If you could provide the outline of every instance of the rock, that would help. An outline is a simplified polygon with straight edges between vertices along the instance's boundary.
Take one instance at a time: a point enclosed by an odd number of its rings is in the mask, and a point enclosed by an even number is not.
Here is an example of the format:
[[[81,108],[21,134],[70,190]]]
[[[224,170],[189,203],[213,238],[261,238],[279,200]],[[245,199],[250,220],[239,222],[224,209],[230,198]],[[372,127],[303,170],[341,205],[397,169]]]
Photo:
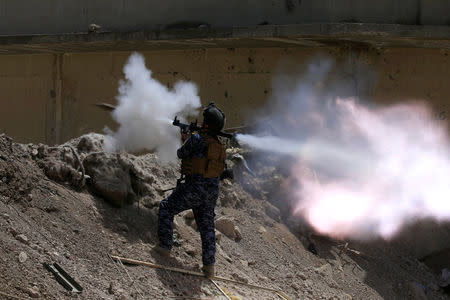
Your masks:
[[[260,226],[258,230],[259,233],[262,234],[268,231],[262,226]]]
[[[234,229],[235,237],[235,241],[239,241],[242,240],[242,234],[240,229],[238,228],[240,227],[235,226]]]
[[[194,214],[192,210],[188,210],[184,215],[184,218],[188,220],[193,220],[194,218]]]
[[[237,273],[233,273],[232,276],[235,280],[245,283],[248,283],[248,278],[244,277],[244,276]]]
[[[131,164],[126,158],[119,155],[108,153],[99,152],[90,154],[82,161],[87,175],[91,176],[91,184],[94,191],[100,196],[115,206],[120,207],[126,203],[131,203],[136,197],[132,187],[130,174]]]
[[[232,182],[228,179],[224,179],[222,182],[223,185],[227,186],[231,186],[232,184]]]
[[[300,290],[300,287],[295,283],[291,283],[291,287],[296,291]]]
[[[303,280],[306,280],[307,278],[307,276],[302,272],[301,272],[297,274],[297,277]]]
[[[23,243],[28,245],[29,241],[27,237],[28,236],[23,235],[25,234],[19,234],[21,235],[17,235],[16,238],[19,241]]]
[[[216,241],[217,243],[221,243],[220,242],[222,238],[222,233],[216,230],[215,229]]]
[[[219,246],[218,245],[217,250],[218,254],[224,257],[225,259],[226,260],[231,263],[232,262],[234,261],[229,256],[226,252],[225,254],[225,251]]]
[[[123,295],[124,293],[124,289],[120,288],[118,289],[117,289],[116,293],[120,295]]]
[[[106,200],[112,204],[116,206],[121,206],[127,202],[128,191],[128,187],[123,181],[118,179],[115,176],[107,175],[106,174],[102,177],[96,178],[92,180],[94,189],[99,194]],[[119,176],[122,177],[126,175],[120,174]]]
[[[18,258],[20,263],[24,263],[27,259],[28,257],[26,253],[27,252],[20,252]]]
[[[221,217],[215,221],[215,227],[221,232],[229,238],[234,240],[236,237],[235,227],[234,222],[231,218],[225,217]]]
[[[85,153],[103,151],[103,144],[104,136],[100,134],[91,133],[81,137],[76,147],[79,152],[83,152]]]
[[[278,222],[282,221],[281,220],[281,213],[279,209],[270,203],[266,202],[265,202],[264,206],[267,217],[268,216],[274,220]]]
[[[174,217],[173,224],[173,229],[176,230],[180,228],[180,226],[177,219],[175,218]]]
[[[239,202],[239,198],[236,192],[234,191],[226,191],[228,192],[224,192],[222,197],[220,198],[220,202],[223,207],[237,207]]]
[[[333,273],[331,265],[328,263],[326,264],[325,264],[320,267],[315,269],[315,272],[325,277],[332,277]]]
[[[31,287],[27,289],[26,288],[26,293],[32,298],[39,298],[40,296],[40,292],[38,287],[34,286],[35,287]]]
[[[198,252],[196,248],[191,245],[187,244],[184,247],[187,254],[192,255],[190,256],[194,256],[198,254]]]
[[[254,260],[250,260],[249,262],[248,260],[248,265],[251,266],[256,265],[257,262]]]
[[[240,260],[240,262],[244,267],[248,267],[249,265],[248,261],[244,260]]]
[[[47,177],[48,177],[53,180],[60,182],[71,182],[78,178],[79,176],[78,172],[70,165],[64,162],[55,160],[46,160],[44,167],[44,171]]]
[[[264,281],[265,282],[269,281],[269,277],[268,279],[267,277],[262,275],[258,273],[257,276],[260,281]]]
[[[195,231],[198,231],[198,227],[196,222],[194,221],[192,221],[190,225]]]

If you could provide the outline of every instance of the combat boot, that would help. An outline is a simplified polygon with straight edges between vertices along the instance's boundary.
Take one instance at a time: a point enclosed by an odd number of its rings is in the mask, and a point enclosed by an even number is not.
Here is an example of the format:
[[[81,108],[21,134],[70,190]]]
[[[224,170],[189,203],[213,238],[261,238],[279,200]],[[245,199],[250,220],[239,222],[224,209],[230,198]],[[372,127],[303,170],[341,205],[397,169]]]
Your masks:
[[[214,265],[204,265],[202,268],[203,273],[205,277],[211,279],[212,277],[213,279],[215,274],[214,269]]]
[[[170,256],[170,252],[171,252],[169,249],[162,247],[159,245],[158,245],[153,248],[153,251],[164,257],[168,257]]]

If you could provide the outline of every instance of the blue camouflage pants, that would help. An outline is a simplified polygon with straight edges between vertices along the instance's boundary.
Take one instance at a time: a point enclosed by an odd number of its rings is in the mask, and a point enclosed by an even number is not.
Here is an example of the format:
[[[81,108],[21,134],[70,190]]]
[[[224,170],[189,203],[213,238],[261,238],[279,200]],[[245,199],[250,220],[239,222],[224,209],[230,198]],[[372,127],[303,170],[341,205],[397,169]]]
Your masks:
[[[192,209],[201,236],[202,246],[202,257],[203,265],[214,265],[216,248],[215,243],[216,239],[215,235],[214,220],[215,215],[214,211],[219,191],[218,184],[198,183],[191,183],[187,182],[179,184],[170,196],[160,202],[158,220],[158,233],[160,246],[167,249],[171,249],[173,242],[173,220],[175,215],[185,210]]]

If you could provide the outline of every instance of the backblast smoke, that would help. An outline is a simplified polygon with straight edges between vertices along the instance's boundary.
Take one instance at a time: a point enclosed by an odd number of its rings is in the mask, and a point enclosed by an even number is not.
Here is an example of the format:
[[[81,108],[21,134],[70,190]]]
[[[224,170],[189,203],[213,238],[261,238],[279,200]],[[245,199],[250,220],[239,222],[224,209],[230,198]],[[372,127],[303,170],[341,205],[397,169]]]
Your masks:
[[[328,84],[330,73],[334,66],[331,61],[324,60],[310,65],[305,75],[294,79],[283,76],[277,77],[273,84],[273,94],[268,116],[276,136],[258,135],[238,135],[240,142],[260,150],[290,155],[296,158],[297,164],[293,166],[291,176],[298,184],[290,192],[297,200],[294,213],[306,219],[318,232],[339,238],[350,238],[365,239],[379,236],[388,239],[394,236],[404,224],[423,218],[429,217],[442,221],[450,221],[450,155],[450,144],[446,124],[434,117],[429,107],[422,102],[408,102],[384,107],[365,104],[355,97],[342,97],[331,88],[339,85]]]
[[[200,100],[197,94],[197,88],[194,83],[178,81],[171,90],[152,77],[152,72],[146,68],[144,59],[142,55],[134,53],[129,58],[124,68],[125,79],[119,83],[119,93],[117,97],[118,105],[112,114],[114,120],[120,124],[116,133],[106,128],[105,150],[110,151],[127,150],[125,151],[154,150],[162,162],[176,161],[176,150],[180,145],[179,129],[170,125],[175,116],[186,117],[197,114],[196,110],[201,106]]]

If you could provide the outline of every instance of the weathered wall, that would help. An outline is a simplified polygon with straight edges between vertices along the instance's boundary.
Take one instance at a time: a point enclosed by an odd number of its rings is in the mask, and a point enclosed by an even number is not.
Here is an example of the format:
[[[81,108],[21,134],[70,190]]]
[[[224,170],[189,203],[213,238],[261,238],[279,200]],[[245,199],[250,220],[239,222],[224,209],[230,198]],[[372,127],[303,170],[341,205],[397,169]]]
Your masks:
[[[0,129],[20,141],[49,142],[61,142],[84,133],[94,131],[101,132],[105,125],[114,126],[109,114],[93,104],[99,102],[115,103],[119,78],[123,78],[122,69],[130,52],[109,52],[105,53],[86,53],[55,55],[0,56],[0,106]],[[317,51],[312,48],[259,48],[253,49],[221,49],[145,52],[147,67],[153,71],[154,77],[170,87],[178,80],[188,80],[197,83],[203,104],[213,100],[226,110],[229,126],[241,125],[251,109],[262,106],[271,94],[271,79],[284,66],[290,66],[290,72],[299,72],[299,67],[291,68],[296,64],[300,65],[317,56]],[[348,84],[350,92],[383,104],[412,99],[424,99],[432,105],[436,113],[436,118],[445,119],[450,118],[450,64],[449,51],[427,49],[389,49],[382,51],[352,51],[341,48],[327,48],[322,53],[342,62],[347,62],[344,71],[333,74]],[[367,77],[366,67],[377,72],[373,77]]]
[[[155,29],[179,22],[185,22],[184,26],[197,26],[201,23],[207,23],[217,27],[246,26],[259,24],[265,22],[272,24],[286,24],[326,22],[397,23],[401,24],[450,25],[450,0],[444,0],[377,0],[274,0],[217,0],[213,2],[205,0],[180,1],[176,0],[68,0],[61,1],[49,0],[0,0],[0,34],[12,35],[16,34],[86,32],[90,23],[101,24],[106,31],[127,31]]]
[[[39,141],[50,141],[55,139],[54,115],[55,107],[55,81],[54,66],[55,64],[54,57],[50,55],[31,55],[23,56],[17,55],[15,56],[0,56],[0,132],[5,132],[9,135],[15,137],[24,142]]]

